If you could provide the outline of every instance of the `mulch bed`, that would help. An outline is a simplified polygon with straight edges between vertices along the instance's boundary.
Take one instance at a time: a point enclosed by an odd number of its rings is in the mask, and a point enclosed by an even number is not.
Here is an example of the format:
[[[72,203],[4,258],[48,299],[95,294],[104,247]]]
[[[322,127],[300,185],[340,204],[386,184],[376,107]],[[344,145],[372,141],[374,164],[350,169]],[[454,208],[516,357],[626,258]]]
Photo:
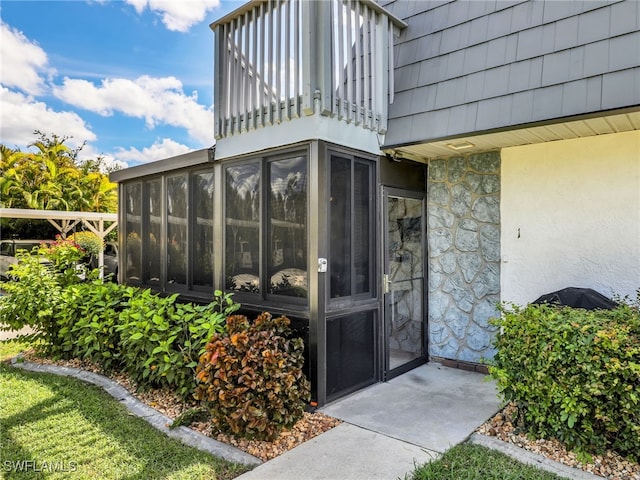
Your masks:
[[[212,431],[212,426],[210,422],[194,422],[188,427],[217,440],[234,446],[264,461],[272,459],[326,431],[338,425],[342,421],[318,412],[310,413],[306,412],[301,420],[296,423],[291,430],[283,431],[276,440],[270,442],[244,439]],[[32,351],[26,351],[23,358],[28,362],[61,366],[81,369],[104,375],[119,384],[139,400],[165,415],[173,420],[188,411],[199,406],[196,401],[186,402],[176,395],[173,391],[166,389],[151,389],[139,392],[135,385],[124,372],[113,372],[105,373],[98,365],[77,359],[67,360],[53,360],[38,356]]]
[[[494,436],[505,442],[511,443],[519,447],[544,456],[552,460],[613,480],[640,480],[640,464],[634,463],[612,451],[608,451],[602,455],[592,455],[591,463],[581,463],[574,452],[569,452],[562,443],[554,439],[529,439],[525,433],[520,433],[511,420],[515,418],[516,410],[515,405],[509,404],[500,412],[477,429],[478,433],[489,436]]]

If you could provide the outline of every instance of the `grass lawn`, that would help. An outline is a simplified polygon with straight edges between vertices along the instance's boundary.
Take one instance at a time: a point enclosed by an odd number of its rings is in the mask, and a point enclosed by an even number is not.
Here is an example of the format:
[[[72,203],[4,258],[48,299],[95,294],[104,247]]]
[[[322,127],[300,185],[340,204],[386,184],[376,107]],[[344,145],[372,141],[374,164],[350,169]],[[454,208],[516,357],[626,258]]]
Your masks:
[[[223,480],[232,479],[248,469],[244,466],[233,464],[186,446],[162,434],[141,419],[128,413],[127,409],[99,388],[71,378],[22,371],[0,363],[0,461],[0,477],[27,479],[33,478],[116,479],[202,479]],[[24,347],[14,343],[0,342],[0,360],[15,355]]]
[[[7,360],[15,356],[29,347],[29,345],[25,343],[16,341],[0,341],[0,362]]]
[[[437,460],[418,467],[409,478],[413,480],[550,480],[563,478],[556,475],[519,462],[506,455],[479,445],[465,443],[453,447]]]

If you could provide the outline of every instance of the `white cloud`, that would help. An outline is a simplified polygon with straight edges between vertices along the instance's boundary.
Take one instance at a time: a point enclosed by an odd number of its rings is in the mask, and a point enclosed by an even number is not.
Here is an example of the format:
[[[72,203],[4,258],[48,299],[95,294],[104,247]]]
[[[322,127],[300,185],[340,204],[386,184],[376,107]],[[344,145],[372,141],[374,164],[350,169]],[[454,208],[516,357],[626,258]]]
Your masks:
[[[2,85],[19,89],[28,94],[41,94],[45,87],[45,76],[53,74],[53,69],[49,68],[47,54],[40,46],[26,38],[23,33],[11,27],[4,22],[0,22],[0,81]]]
[[[66,144],[74,148],[86,141],[96,141],[96,136],[86,125],[82,118],[73,112],[65,111],[54,111],[44,103],[35,100],[30,96],[4,88],[0,86],[0,143],[10,147],[17,146],[21,148],[35,141],[34,130],[39,130],[46,134],[54,133],[59,136],[71,137]]]
[[[102,173],[108,173],[112,171],[127,168],[129,165],[125,162],[117,159],[111,154],[106,154],[95,149],[91,144],[86,144],[78,154],[78,160],[94,160],[99,157],[102,159],[101,168]]]
[[[168,30],[182,32],[188,31],[190,27],[204,20],[208,12],[218,7],[221,2],[218,0],[124,0],[129,4],[133,6],[140,15],[147,8],[156,13],[162,17],[162,21]]]
[[[174,77],[155,78],[147,76],[142,76],[135,80],[121,79],[106,79],[98,86],[86,80],[65,78],[62,86],[55,86],[53,92],[58,98],[72,105],[106,116],[119,112],[134,118],[144,118],[148,128],[152,129],[159,124],[185,128],[191,138],[206,146],[213,144],[213,110],[197,103],[197,93],[193,92],[190,96],[183,92],[182,83]]]
[[[193,149],[167,138],[165,138],[160,141],[158,139],[152,146],[143,148],[141,151],[135,148],[125,149],[121,149],[112,154],[115,160],[124,163],[146,163],[167,158],[186,153],[193,150]]]

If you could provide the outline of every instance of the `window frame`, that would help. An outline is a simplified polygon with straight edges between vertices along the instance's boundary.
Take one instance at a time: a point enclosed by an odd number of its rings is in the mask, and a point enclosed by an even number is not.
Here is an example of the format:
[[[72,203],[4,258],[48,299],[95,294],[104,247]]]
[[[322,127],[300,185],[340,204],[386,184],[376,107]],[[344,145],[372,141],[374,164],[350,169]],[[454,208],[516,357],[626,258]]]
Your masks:
[[[271,190],[271,163],[283,160],[302,157],[305,161],[307,186],[306,193],[306,210],[305,255],[307,266],[307,285],[309,285],[311,264],[309,254],[310,249],[309,234],[310,204],[310,192],[309,188],[310,176],[310,153],[308,148],[298,148],[290,150],[273,153],[269,155],[254,156],[226,162],[221,170],[223,190],[222,195],[222,236],[223,240],[222,271],[223,275],[221,289],[228,293],[233,293],[235,299],[241,303],[252,304],[274,304],[278,303],[304,307],[309,305],[311,293],[308,287],[306,297],[299,297],[277,294],[269,292],[270,281],[268,277],[268,263],[267,254],[271,225],[268,217],[270,204],[269,198]],[[260,201],[258,218],[259,256],[258,264],[259,292],[255,293],[237,290],[227,289],[227,262],[228,258],[227,245],[227,169],[253,163],[258,164],[259,170]]]
[[[372,302],[377,302],[378,292],[375,283],[377,271],[377,259],[376,254],[378,246],[375,233],[378,209],[376,191],[376,159],[360,154],[354,151],[332,147],[328,147],[326,151],[326,171],[327,186],[325,202],[327,214],[327,249],[329,261],[326,277],[326,302],[328,311],[334,311]],[[331,200],[332,188],[332,161],[335,156],[350,161],[350,185],[349,200],[350,210],[349,214],[350,262],[350,290],[351,294],[339,297],[332,297],[331,286],[331,259],[333,255],[331,242],[332,234],[331,228],[332,216]],[[368,180],[369,196],[368,224],[367,233],[370,240],[368,255],[369,259],[368,276],[369,292],[355,293],[357,278],[355,264],[355,252],[356,246],[354,240],[355,220],[355,192],[354,188],[355,182],[355,164],[367,165],[369,176]]]

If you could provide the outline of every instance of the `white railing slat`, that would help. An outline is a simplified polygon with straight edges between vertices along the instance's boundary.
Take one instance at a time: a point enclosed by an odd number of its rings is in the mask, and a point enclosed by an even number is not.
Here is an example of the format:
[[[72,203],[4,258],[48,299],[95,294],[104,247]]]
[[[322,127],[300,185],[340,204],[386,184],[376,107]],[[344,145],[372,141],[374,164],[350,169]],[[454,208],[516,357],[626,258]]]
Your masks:
[[[363,0],[328,0],[324,3],[305,0],[264,0],[244,10],[229,20],[215,26],[216,49],[215,53],[216,71],[214,82],[216,120],[215,133],[217,139],[292,120],[304,114],[322,114],[381,133],[386,130],[388,105],[393,99],[393,36],[397,31],[396,23],[380,9]],[[320,112],[313,103],[317,90],[321,96]]]

